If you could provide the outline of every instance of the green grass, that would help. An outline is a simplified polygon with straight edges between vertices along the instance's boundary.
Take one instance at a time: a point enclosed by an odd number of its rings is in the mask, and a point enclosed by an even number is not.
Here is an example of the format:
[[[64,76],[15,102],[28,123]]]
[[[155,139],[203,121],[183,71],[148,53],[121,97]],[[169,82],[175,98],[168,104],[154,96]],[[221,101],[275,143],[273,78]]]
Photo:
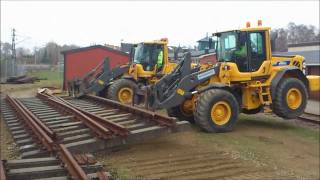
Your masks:
[[[10,91],[22,91],[27,90],[36,89],[40,87],[54,87],[61,88],[62,86],[63,80],[63,76],[62,72],[54,71],[39,71],[37,72],[31,72],[26,75],[31,76],[29,77],[35,76],[41,79],[45,79],[33,83],[21,84],[9,84],[1,85],[1,88],[10,89]]]
[[[133,172],[131,172],[127,169],[123,168],[111,169],[113,168],[109,169],[109,170],[111,174],[114,178],[114,179],[125,180],[133,180],[131,179],[139,180],[143,178],[136,177],[131,173]]]
[[[39,84],[43,83],[44,84],[49,84],[47,85],[53,84],[53,86],[60,85],[62,84],[63,78],[63,74],[62,72],[54,71],[36,71],[38,72],[33,72],[28,74],[28,75],[33,76],[35,76],[41,79],[47,79],[45,80],[40,80],[40,82]]]

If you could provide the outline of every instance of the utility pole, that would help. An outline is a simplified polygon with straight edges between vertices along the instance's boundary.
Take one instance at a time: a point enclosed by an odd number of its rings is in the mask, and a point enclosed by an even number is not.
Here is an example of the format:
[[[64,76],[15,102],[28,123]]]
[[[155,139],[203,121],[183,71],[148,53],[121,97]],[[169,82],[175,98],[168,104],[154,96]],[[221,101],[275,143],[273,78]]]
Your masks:
[[[13,27],[12,32],[12,76],[16,75],[15,74],[15,68],[16,70],[15,65],[16,67],[15,63],[16,65],[16,53],[15,44],[16,46],[15,38],[16,34],[15,36],[15,30]]]
[[[37,62],[37,58],[36,60],[37,57],[36,56],[37,52],[37,48],[35,46],[34,49],[34,63],[36,66]]]

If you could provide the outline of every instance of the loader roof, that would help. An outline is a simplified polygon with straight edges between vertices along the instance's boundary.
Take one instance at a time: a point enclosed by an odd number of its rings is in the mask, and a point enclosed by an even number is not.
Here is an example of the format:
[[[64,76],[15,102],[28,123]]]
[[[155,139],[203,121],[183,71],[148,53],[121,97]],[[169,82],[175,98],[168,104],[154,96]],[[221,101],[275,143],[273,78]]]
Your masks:
[[[268,27],[252,27],[248,28],[245,28],[233,30],[224,31],[213,33],[213,36],[217,34],[230,32],[245,31],[268,31],[272,28]]]

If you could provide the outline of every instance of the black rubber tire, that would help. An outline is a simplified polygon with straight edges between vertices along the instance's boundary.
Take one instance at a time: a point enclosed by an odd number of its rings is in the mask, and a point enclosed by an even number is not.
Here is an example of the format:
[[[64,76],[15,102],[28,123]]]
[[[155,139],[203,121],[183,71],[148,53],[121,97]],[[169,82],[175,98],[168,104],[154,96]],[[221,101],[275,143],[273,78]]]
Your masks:
[[[246,109],[242,109],[242,113],[246,114],[250,114],[248,115],[252,114],[256,114],[260,112],[262,112],[263,109],[261,105],[260,107],[259,107],[255,109],[248,110]]]
[[[107,93],[108,98],[112,100],[118,101],[120,102],[118,98],[118,93],[121,88],[127,87],[132,89],[134,94],[138,87],[136,83],[135,82],[128,79],[119,79],[115,81],[109,86]]]
[[[232,94],[226,90],[218,89],[211,89],[203,93],[201,93],[197,100],[196,106],[194,114],[195,118],[195,122],[199,127],[207,132],[227,132],[232,130],[238,118],[239,110],[239,106],[237,101],[233,94]],[[212,121],[211,116],[211,109],[215,103],[219,102],[217,101],[223,101],[227,102],[231,109],[231,115],[230,119],[227,123],[223,125],[219,125],[215,123]]]
[[[308,95],[307,90],[304,84],[301,80],[294,78],[286,78],[281,81],[276,89],[275,96],[272,107],[275,114],[285,119],[294,119],[300,116],[304,111],[306,107],[307,103]],[[288,91],[288,90],[292,88],[297,88],[301,93],[302,97],[302,101],[300,106],[296,109],[290,109],[288,105],[286,99]]]
[[[172,117],[176,117],[178,119],[182,121],[184,120],[188,121],[193,124],[194,124],[195,120],[194,122],[194,117],[193,113],[192,116],[187,116],[182,113],[180,107],[178,106],[176,107],[175,107],[167,109],[167,111],[168,115]]]

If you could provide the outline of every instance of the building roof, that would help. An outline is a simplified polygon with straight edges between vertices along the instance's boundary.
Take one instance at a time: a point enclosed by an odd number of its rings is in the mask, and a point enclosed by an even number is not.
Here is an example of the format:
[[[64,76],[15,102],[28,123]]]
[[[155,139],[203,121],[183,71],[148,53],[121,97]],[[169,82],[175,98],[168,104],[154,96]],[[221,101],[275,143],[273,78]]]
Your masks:
[[[273,54],[284,55],[291,55],[289,56],[295,55],[299,55],[304,57],[307,65],[320,65],[320,52],[316,50],[312,50],[314,51],[307,51],[291,52],[273,52]]]
[[[105,50],[114,52],[122,55],[128,56],[130,55],[126,53],[119,50],[118,50],[108,47],[100,45],[93,45],[95,46],[91,46],[79,48],[69,50],[61,51],[61,55],[62,54],[66,55],[64,54],[74,53],[78,52],[85,51],[98,48],[101,49],[105,49]]]
[[[135,44],[129,43],[121,43],[121,50],[122,52],[126,52],[130,53],[132,48],[134,45]]]
[[[305,42],[293,44],[288,44],[288,47],[295,47],[310,46],[320,46],[320,41],[315,41],[313,42]]]

